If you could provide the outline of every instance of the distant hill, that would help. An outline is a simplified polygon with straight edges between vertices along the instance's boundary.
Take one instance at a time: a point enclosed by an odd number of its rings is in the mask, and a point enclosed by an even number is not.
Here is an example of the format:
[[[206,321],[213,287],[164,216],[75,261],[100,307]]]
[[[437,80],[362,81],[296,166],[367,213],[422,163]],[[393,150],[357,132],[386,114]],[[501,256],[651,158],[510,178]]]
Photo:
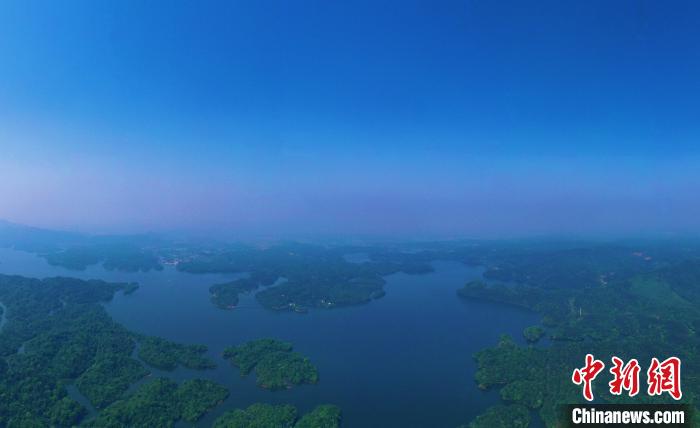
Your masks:
[[[11,247],[22,250],[39,253],[51,252],[66,246],[81,244],[87,242],[89,238],[85,235],[73,232],[57,231],[45,229],[22,225],[10,222],[4,220],[0,220],[0,247]]]
[[[60,266],[70,269],[83,270],[89,266],[103,263],[104,268],[129,271],[147,271],[153,269],[162,269],[158,250],[168,246],[167,241],[155,235],[90,235],[73,232],[57,231],[26,226],[0,220],[0,246],[35,253],[46,259],[49,264]]]

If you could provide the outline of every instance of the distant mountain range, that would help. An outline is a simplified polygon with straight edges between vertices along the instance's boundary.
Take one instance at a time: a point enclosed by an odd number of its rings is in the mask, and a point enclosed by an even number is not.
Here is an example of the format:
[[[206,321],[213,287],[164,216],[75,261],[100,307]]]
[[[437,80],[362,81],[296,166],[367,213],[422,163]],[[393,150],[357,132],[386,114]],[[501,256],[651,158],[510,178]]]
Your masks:
[[[17,249],[38,253],[54,251],[59,248],[71,245],[75,245],[85,243],[89,240],[88,236],[73,232],[58,231],[39,228],[9,222],[4,220],[0,220],[0,247],[13,247]]]

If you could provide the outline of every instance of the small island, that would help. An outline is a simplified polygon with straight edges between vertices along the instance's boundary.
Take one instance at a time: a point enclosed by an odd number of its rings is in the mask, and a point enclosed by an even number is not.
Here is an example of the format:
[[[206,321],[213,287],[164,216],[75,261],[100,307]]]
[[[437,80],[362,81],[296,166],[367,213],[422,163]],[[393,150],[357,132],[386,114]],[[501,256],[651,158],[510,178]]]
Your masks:
[[[523,334],[528,343],[536,343],[545,335],[545,331],[542,327],[538,326],[531,326],[524,329]]]
[[[307,358],[294,351],[291,343],[270,339],[260,339],[251,341],[239,346],[227,348],[224,352],[224,358],[228,359],[233,365],[239,368],[242,375],[247,375],[251,370],[255,369],[257,384],[263,388],[273,390],[290,388],[294,385],[317,383],[319,378],[316,367]]]
[[[324,309],[361,304],[383,297],[385,280],[378,276],[369,276],[346,279],[340,278],[313,278],[297,280],[290,280],[282,284],[268,288],[256,294],[256,298],[261,305],[268,309],[279,311],[293,311],[303,313],[309,308],[319,308]]]

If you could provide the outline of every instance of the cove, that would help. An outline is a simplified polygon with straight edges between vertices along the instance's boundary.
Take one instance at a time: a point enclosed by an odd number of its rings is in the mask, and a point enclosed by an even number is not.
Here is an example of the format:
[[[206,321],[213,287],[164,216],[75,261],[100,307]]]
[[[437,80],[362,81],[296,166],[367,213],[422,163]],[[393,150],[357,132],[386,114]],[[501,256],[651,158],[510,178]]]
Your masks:
[[[233,279],[238,275],[186,274],[167,266],[164,270],[141,273],[114,272],[95,266],[83,271],[73,271],[49,265],[36,255],[10,250],[0,250],[0,272],[34,277],[67,276],[139,283],[141,287],[131,295],[118,294],[105,307],[114,319],[132,330],[185,343],[200,343],[208,346],[210,354],[219,365],[215,370],[196,371],[180,368],[172,372],[153,371],[154,375],[163,375],[179,380],[196,377],[212,379],[230,388],[230,397],[201,421],[197,426],[209,426],[216,417],[231,408],[244,407],[256,402],[295,404],[302,414],[321,403],[332,403],[342,407],[344,427],[453,427],[466,423],[500,400],[497,393],[479,391],[474,381],[475,364],[472,358],[474,352],[496,343],[500,334],[507,333],[523,344],[522,329],[539,322],[537,314],[511,307],[458,299],[456,292],[465,282],[482,277],[482,269],[453,262],[434,262],[435,272],[423,275],[394,274],[386,277],[385,297],[365,305],[325,310],[312,310],[306,314],[268,311],[259,306],[252,295],[243,295],[239,307],[230,311],[219,310],[210,303],[208,289],[212,284]],[[257,388],[253,374],[243,377],[220,356],[225,347],[261,337],[271,337],[291,342],[319,368],[319,384],[272,392]]]

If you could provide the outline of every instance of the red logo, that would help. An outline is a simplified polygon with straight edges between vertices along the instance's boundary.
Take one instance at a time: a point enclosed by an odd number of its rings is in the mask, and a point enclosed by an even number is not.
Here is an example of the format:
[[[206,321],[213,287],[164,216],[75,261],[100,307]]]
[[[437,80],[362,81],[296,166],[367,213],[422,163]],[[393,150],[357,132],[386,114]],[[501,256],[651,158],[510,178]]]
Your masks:
[[[610,373],[614,376],[613,380],[609,382],[610,393],[614,395],[621,395],[623,389],[628,391],[628,395],[632,397],[638,394],[639,390],[639,374],[640,368],[637,359],[631,359],[627,364],[623,366],[623,362],[620,358],[613,356],[612,359],[614,366],[610,369]]]
[[[674,400],[680,400],[682,396],[680,377],[681,363],[680,359],[676,357],[671,357],[661,362],[656,358],[652,358],[650,366],[647,372],[647,379],[648,387],[647,392],[649,396],[661,395],[666,391]],[[610,392],[614,395],[621,395],[624,390],[632,398],[640,391],[639,380],[640,365],[636,359],[631,359],[625,364],[623,360],[613,355],[612,360],[613,366],[609,370],[614,378],[608,383]],[[583,385],[583,396],[588,401],[593,401],[592,383],[605,366],[603,362],[595,359],[592,354],[587,354],[585,367],[574,369],[571,380],[577,385]]]
[[[593,355],[587,353],[586,358],[586,367],[575,369],[572,375],[572,380],[576,385],[584,384],[583,395],[587,401],[593,401],[592,387],[592,382],[603,369],[605,366],[602,361],[594,359]]]
[[[660,363],[657,358],[652,358],[651,365],[647,371],[648,387],[649,396],[660,395],[664,392],[668,392],[675,400],[680,400],[682,396],[682,392],[680,388],[680,376],[681,360],[675,357],[671,357]]]

